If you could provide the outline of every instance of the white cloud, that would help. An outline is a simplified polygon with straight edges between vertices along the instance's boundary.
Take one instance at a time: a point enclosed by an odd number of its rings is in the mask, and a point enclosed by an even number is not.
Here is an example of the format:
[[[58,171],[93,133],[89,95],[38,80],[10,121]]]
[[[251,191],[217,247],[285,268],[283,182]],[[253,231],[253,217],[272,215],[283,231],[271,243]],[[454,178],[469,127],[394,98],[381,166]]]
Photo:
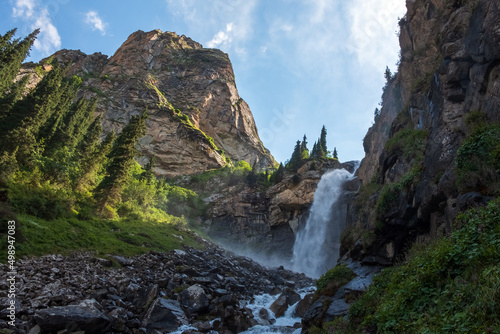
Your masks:
[[[43,54],[48,55],[57,50],[61,47],[61,39],[57,29],[52,23],[47,10],[43,9],[39,14],[36,20],[32,25],[32,29],[40,28],[40,33],[34,44],[35,49],[40,50]]]
[[[169,10],[175,14],[182,17],[187,24],[190,31],[184,32],[192,36],[196,36],[201,41],[206,40],[205,45],[211,48],[219,48],[226,52],[234,51],[237,55],[245,55],[247,52],[241,52],[245,47],[245,43],[252,37],[254,28],[254,19],[253,14],[258,0],[216,0],[210,1],[188,0],[179,1],[177,0],[167,0]]]
[[[216,48],[221,46],[226,45],[231,43],[233,39],[233,23],[228,23],[225,30],[224,31],[222,30],[216,33],[214,37],[209,41],[206,43],[207,47],[212,48]]]
[[[97,12],[93,11],[90,11],[85,14],[85,23],[91,26],[92,30],[99,30],[103,36],[106,34],[106,28],[107,24],[101,19]]]
[[[61,47],[61,38],[57,29],[52,22],[48,9],[40,4],[37,0],[17,0],[11,2],[13,6],[12,9],[12,16],[17,19],[22,20],[31,30],[40,29],[40,33],[34,43],[34,48],[42,53],[43,57],[49,55]]]
[[[350,3],[349,16],[351,21],[350,36],[346,49],[350,54],[355,54],[359,62],[363,66],[372,66],[382,71],[386,65],[393,66],[396,61],[399,48],[396,32],[399,28],[398,27],[397,17],[402,17],[406,10],[404,1],[400,0],[354,0]]]
[[[33,16],[33,10],[35,6],[34,0],[16,0],[13,9],[12,15],[16,18],[20,17],[24,17],[29,18]]]

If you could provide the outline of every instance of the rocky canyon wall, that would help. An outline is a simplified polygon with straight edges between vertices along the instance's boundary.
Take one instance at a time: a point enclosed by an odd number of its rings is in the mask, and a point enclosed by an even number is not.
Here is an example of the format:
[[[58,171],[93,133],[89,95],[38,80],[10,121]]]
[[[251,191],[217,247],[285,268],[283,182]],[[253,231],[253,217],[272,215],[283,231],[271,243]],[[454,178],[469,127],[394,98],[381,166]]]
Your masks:
[[[465,186],[457,155],[465,139],[472,137],[479,119],[486,124],[494,124],[500,120],[500,5],[499,1],[473,0],[407,0],[407,14],[400,22],[400,36],[401,56],[398,72],[388,81],[384,90],[382,111],[364,138],[365,155],[357,174],[363,185],[349,212],[349,226],[343,236],[342,252],[345,256],[371,263],[389,264],[406,251],[410,243],[425,240],[451,231],[453,221],[459,211],[488,200],[489,196],[498,191],[479,182]],[[488,177],[494,183],[499,174],[493,169]]]

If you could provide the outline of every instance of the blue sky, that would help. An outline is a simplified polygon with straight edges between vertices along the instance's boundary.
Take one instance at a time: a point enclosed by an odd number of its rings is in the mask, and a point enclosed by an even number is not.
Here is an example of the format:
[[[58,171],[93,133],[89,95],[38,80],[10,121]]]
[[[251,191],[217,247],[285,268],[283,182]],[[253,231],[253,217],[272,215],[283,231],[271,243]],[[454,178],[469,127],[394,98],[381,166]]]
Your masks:
[[[386,65],[395,71],[399,48],[396,34],[398,18],[404,16],[405,0],[159,0],[140,1],[122,0],[81,1],[71,0],[1,0],[0,5],[0,34],[17,26],[19,37],[23,37],[36,28],[41,28],[41,33],[31,53],[30,60],[37,61],[62,48],[79,49],[88,54],[99,52],[111,56],[130,34],[139,29],[146,31],[157,29],[183,34],[208,47],[218,48],[228,53],[233,65],[240,96],[248,102],[255,118],[261,139],[278,161],[285,161],[290,157],[296,141],[307,135],[310,149],[325,124],[329,149],[336,147],[341,161],[359,160],[364,156],[362,140],[373,120],[373,113],[379,102],[384,82],[383,75]]]

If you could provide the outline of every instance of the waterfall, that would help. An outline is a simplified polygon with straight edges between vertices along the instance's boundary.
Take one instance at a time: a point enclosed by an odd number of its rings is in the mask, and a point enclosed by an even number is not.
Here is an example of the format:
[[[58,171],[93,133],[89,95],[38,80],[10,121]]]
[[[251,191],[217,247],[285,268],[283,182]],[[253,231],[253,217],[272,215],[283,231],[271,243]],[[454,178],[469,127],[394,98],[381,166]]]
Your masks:
[[[345,226],[346,220],[347,205],[343,199],[345,193],[343,189],[344,183],[353,178],[354,175],[343,169],[337,169],[323,175],[318,185],[314,195],[314,201],[311,208],[309,217],[304,228],[297,233],[293,249],[292,268],[295,271],[304,273],[313,278],[318,278],[329,269],[335,266],[339,256],[340,240],[340,236]]]

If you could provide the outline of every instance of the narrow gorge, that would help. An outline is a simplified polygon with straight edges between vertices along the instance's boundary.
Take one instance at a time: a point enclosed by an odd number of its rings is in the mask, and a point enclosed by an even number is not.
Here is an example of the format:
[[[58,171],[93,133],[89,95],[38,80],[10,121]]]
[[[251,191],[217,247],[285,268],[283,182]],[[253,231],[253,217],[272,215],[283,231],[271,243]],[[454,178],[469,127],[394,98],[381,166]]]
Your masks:
[[[500,2],[484,0],[406,0],[407,14],[399,20],[400,58],[396,74],[387,69],[381,105],[362,143],[366,154],[361,161],[342,162],[318,139],[310,153],[304,136],[290,160],[280,165],[261,140],[250,108],[237,91],[232,65],[226,52],[205,47],[186,36],[158,30],[133,32],[111,57],[63,49],[37,63],[25,63],[14,57],[0,69],[0,143],[3,147],[0,156],[0,233],[6,241],[10,232],[6,222],[16,222],[16,284],[0,282],[0,333],[58,334],[113,333],[141,334],[178,333],[383,333],[500,332],[500,117]],[[36,36],[13,42],[9,33],[0,39],[5,60],[15,50],[25,57]],[[0,266],[0,276],[7,277],[14,265],[5,253]],[[12,251],[14,242],[2,241],[2,247]],[[14,309],[15,327],[8,323]],[[7,292],[14,286],[16,299]]]

